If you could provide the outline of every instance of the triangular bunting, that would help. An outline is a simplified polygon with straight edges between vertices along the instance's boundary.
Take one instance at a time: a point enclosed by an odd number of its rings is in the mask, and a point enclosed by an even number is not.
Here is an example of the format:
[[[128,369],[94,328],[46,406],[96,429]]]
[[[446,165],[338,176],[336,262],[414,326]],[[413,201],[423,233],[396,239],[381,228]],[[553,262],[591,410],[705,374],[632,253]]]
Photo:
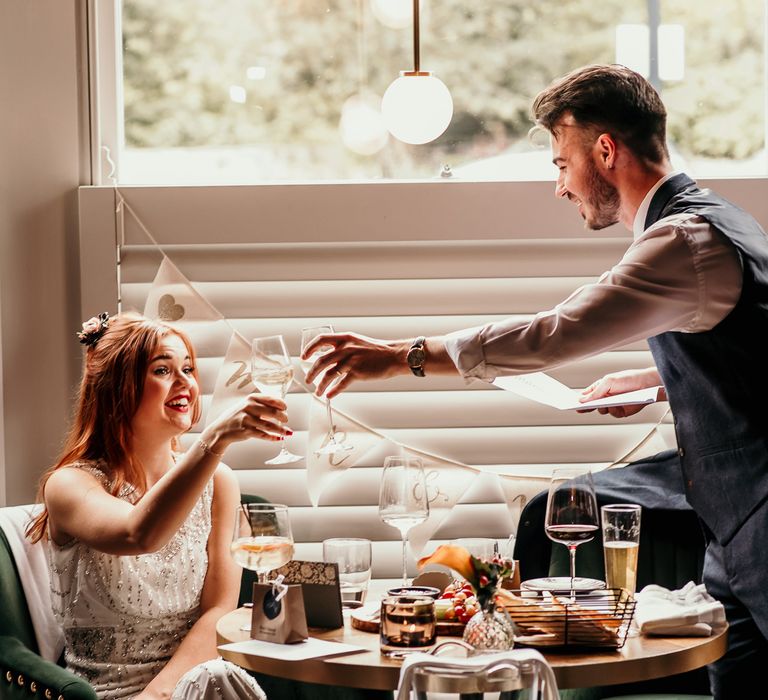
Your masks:
[[[307,467],[307,488],[311,503],[316,507],[324,490],[334,481],[346,472],[346,470],[359,464],[372,450],[385,444],[391,446],[391,442],[379,433],[352,419],[344,413],[332,408],[333,421],[337,440],[351,446],[351,450],[335,454],[320,454],[316,451],[327,444],[330,434],[327,411],[324,400],[312,395],[310,414],[308,443],[306,463]]]
[[[149,318],[171,323],[180,323],[194,321],[217,321],[224,318],[220,312],[216,309],[200,294],[195,290],[191,283],[168,258],[164,256],[147,297],[144,309],[144,315]]]
[[[410,448],[402,447],[403,455],[421,459],[426,477],[430,509],[429,519],[409,531],[408,540],[411,551],[415,557],[420,556],[421,552],[456,504],[467,492],[478,473],[476,469],[432,454]]]
[[[207,413],[206,423],[210,423],[213,418],[232,408],[247,395],[255,390],[250,378],[250,345],[239,333],[233,332],[222,364],[217,376],[210,404]]]
[[[622,457],[611,465],[612,466],[623,464],[649,457],[670,448],[659,429],[661,421],[659,423],[655,424],[643,438]]]

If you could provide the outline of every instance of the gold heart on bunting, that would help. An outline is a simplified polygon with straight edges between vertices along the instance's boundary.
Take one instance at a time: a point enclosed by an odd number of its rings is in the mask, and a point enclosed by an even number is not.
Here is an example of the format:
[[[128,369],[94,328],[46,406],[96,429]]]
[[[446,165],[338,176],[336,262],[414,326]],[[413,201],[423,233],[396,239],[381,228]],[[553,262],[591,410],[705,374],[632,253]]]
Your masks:
[[[161,320],[166,323],[181,322],[185,324],[185,331],[190,332],[190,327],[186,327],[189,322],[214,321],[224,320],[223,315],[204,298],[193,286],[190,282],[168,258],[164,256],[146,299],[143,314],[149,318]]]
[[[172,322],[181,320],[185,314],[185,309],[181,304],[177,304],[175,298],[170,294],[166,294],[161,296],[158,302],[158,319],[162,321]]]

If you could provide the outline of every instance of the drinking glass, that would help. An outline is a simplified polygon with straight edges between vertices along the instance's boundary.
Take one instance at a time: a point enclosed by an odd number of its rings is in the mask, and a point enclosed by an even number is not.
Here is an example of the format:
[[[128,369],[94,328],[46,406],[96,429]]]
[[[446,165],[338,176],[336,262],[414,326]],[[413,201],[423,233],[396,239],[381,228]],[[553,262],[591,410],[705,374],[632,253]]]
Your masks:
[[[371,574],[372,547],[370,540],[362,538],[331,538],[323,541],[323,561],[338,564],[342,606],[347,607],[358,607],[364,603]]]
[[[231,553],[236,563],[243,568],[256,572],[258,584],[267,584],[267,573],[288,563],[293,558],[294,544],[287,506],[282,504],[260,503],[252,503],[239,506],[236,512],[236,518],[231,547]],[[250,624],[241,628],[246,631],[250,630]]]
[[[284,399],[293,378],[294,369],[282,336],[277,335],[257,338],[252,340],[251,367],[251,380],[261,393]],[[267,460],[264,464],[281,464],[299,461],[302,457],[293,453],[286,449],[284,436],[281,440],[281,450],[274,458]]]
[[[577,546],[593,539],[599,526],[597,502],[591,473],[573,469],[555,469],[552,474],[547,501],[545,521],[545,532],[551,540],[566,545],[569,551],[570,569],[570,588],[571,600],[574,600],[577,581],[575,573],[575,558]]]
[[[337,454],[352,450],[353,446],[344,442],[336,432],[335,429],[330,398],[325,400],[329,427],[328,438],[328,442],[316,451],[317,454]],[[333,333],[335,329],[330,325],[319,326],[303,328],[301,336],[301,347],[302,351],[309,342],[319,335],[324,334]],[[323,354],[320,349],[306,360],[301,360],[301,365],[305,374],[314,363],[317,358]]]
[[[641,518],[641,506],[636,504],[611,504],[601,507],[604,558],[606,574],[606,583],[608,588],[621,588],[627,590],[630,596],[635,597]]]
[[[402,548],[403,586],[407,586],[407,557],[406,553],[407,535],[411,528],[425,521],[429,515],[429,506],[426,485],[426,478],[420,460],[388,456],[385,460],[379,496],[379,516],[383,522],[396,528],[400,531],[402,539]]]

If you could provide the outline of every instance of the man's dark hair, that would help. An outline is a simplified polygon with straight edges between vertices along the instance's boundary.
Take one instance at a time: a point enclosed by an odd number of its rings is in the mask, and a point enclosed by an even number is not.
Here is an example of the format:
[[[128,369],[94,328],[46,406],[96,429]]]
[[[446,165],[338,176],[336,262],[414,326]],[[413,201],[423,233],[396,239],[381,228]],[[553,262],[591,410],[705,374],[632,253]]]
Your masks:
[[[666,110],[657,92],[647,80],[639,74],[623,66],[617,65],[592,65],[574,71],[557,80],[536,96],[532,108],[532,115],[537,125],[556,135],[561,120],[570,113],[578,126],[586,127],[590,132],[607,133],[627,146],[637,157],[654,164],[662,162],[668,155],[666,144]]]

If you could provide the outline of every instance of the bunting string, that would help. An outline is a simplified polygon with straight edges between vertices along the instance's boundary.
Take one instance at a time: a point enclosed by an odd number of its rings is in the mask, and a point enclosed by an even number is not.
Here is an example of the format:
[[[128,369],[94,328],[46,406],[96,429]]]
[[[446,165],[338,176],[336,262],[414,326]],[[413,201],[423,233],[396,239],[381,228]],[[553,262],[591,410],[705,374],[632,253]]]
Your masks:
[[[515,534],[520,512],[530,498],[547,486],[549,475],[500,473],[492,472],[401,443],[334,406],[331,410],[335,429],[353,449],[340,455],[321,454],[317,450],[327,442],[330,432],[324,400],[314,395],[314,388],[294,378],[293,385],[311,396],[306,458],[307,493],[313,506],[319,505],[323,492],[350,469],[360,465],[383,462],[384,456],[399,453],[419,458],[423,464],[428,483],[430,518],[410,531],[409,539],[413,553],[418,554],[465,494],[480,473],[490,474],[497,479],[498,489],[508,509],[510,531]],[[184,323],[193,341],[199,324],[224,323],[231,334],[228,346],[217,374],[211,401],[206,414],[208,420],[231,407],[254,389],[250,376],[250,344],[232,323],[202,295],[170,259],[161,245],[115,185],[116,221],[120,221],[118,249],[125,245],[124,211],[128,213],[148,240],[163,257],[145,302],[144,316],[170,323]],[[669,412],[668,410],[620,457],[603,469],[619,467],[638,457],[643,450],[658,451],[667,447],[659,428]]]

